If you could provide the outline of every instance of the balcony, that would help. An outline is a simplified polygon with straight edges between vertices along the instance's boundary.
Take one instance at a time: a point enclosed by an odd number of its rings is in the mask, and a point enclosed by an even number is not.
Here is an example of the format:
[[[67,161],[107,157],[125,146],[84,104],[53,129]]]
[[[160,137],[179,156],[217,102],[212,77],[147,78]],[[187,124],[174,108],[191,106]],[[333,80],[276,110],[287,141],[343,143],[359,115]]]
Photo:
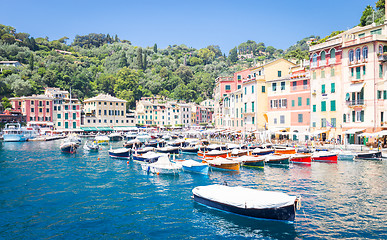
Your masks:
[[[337,64],[336,63],[336,58],[330,58],[328,61],[329,65]]]
[[[311,62],[310,67],[313,68],[317,68],[317,62]]]
[[[326,60],[320,60],[320,62],[319,66],[321,67],[326,66]]]
[[[383,62],[387,62],[387,52],[383,52],[385,53],[379,55],[378,58],[379,61]]]
[[[364,99],[356,99],[354,100],[345,101],[347,102],[345,103],[349,106],[363,106],[364,104]]]
[[[386,40],[386,37],[383,35],[370,35],[365,37],[354,39],[350,39],[352,40],[346,41],[344,42],[343,47],[348,47],[352,46],[366,43],[374,41],[381,41]]]
[[[352,83],[357,83],[364,82],[364,75],[362,76],[356,76],[350,77],[351,84]]]

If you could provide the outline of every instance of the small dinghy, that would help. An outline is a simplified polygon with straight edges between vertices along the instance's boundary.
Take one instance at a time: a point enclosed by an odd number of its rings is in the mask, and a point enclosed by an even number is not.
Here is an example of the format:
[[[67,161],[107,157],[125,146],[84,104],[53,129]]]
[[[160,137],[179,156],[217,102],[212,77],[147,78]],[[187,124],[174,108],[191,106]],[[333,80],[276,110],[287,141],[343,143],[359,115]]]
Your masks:
[[[98,151],[99,149],[99,145],[94,141],[86,141],[86,142],[83,147],[84,150],[87,151]]]
[[[293,154],[291,155],[290,156],[290,161],[294,163],[307,164],[311,164],[312,159],[312,155],[310,154]]]
[[[275,153],[278,154],[294,154],[296,153],[296,149],[295,148],[285,147],[286,148],[281,147],[277,147],[276,149],[275,147]]]
[[[130,149],[126,148],[120,148],[118,149],[110,149],[108,152],[110,157],[114,158],[129,159],[130,159]]]
[[[274,149],[268,149],[256,148],[252,151],[252,155],[266,155],[274,153]]]
[[[108,137],[110,141],[120,141],[124,138],[123,137],[120,133],[116,132],[114,132],[110,134],[109,133]]]
[[[269,219],[276,220],[291,221],[295,221],[296,210],[299,210],[301,206],[301,198],[299,197],[289,195],[281,192],[267,191],[262,191],[238,186],[236,187],[232,187],[221,185],[211,185],[207,186],[202,186],[196,187],[192,190],[193,194],[193,199],[197,202],[206,206],[232,213],[243,215],[255,218]]]
[[[159,157],[157,161],[153,163],[144,163],[141,165],[143,170],[147,171],[148,173],[163,174],[172,174],[174,175],[179,173],[182,168],[181,164],[174,163],[170,161],[168,156],[164,154],[163,156]]]
[[[140,146],[143,144],[137,139],[132,139],[128,141],[123,144],[123,147],[128,148],[137,148],[135,147]]]
[[[138,154],[142,154],[152,151],[154,151],[154,148],[152,147],[146,147],[139,149],[138,149],[134,151]]]
[[[166,147],[157,148],[155,149],[157,153],[158,152],[163,153],[178,154],[179,152],[179,147],[170,146],[166,146]]]
[[[198,173],[203,174],[208,174],[209,167],[208,164],[202,163],[192,160],[186,160],[181,163],[183,170],[186,171]]]
[[[65,141],[67,142],[63,142],[60,146],[60,148],[62,152],[71,153],[71,154],[76,152],[78,145],[78,143],[69,141]]]

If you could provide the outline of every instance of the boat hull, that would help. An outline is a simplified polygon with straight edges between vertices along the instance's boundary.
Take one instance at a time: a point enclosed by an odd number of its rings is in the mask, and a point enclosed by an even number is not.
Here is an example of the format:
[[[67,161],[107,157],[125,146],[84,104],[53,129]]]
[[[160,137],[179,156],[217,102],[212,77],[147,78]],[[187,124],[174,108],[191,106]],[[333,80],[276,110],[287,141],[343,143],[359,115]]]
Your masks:
[[[130,159],[130,151],[124,152],[118,152],[120,153],[109,151],[109,156],[113,158],[126,159]]]
[[[289,158],[276,158],[274,159],[267,159],[265,162],[265,164],[281,164],[281,165],[285,164],[289,164]]]
[[[179,148],[177,147],[173,147],[175,148],[167,149],[157,149],[156,147],[155,151],[161,153],[166,153],[175,154],[179,154]]]
[[[259,152],[254,152],[253,150],[252,155],[256,155],[261,156],[270,154],[274,153],[274,150],[263,150]]]
[[[256,161],[246,161],[242,163],[242,166],[247,167],[264,167],[265,163],[265,161],[263,160],[258,160]]]
[[[23,136],[24,135],[10,134],[6,134],[8,135],[3,135],[3,141],[6,142],[23,142],[27,141],[27,137]]]
[[[224,158],[228,157],[228,153],[226,152],[218,154],[205,153],[200,151],[197,153],[199,157],[214,158],[219,157]]]
[[[277,220],[290,221],[294,221],[295,217],[295,210],[296,208],[295,204],[283,207],[278,208],[258,209],[244,208],[240,208],[226,204],[211,200],[198,196],[194,194],[194,200],[199,203],[210,207],[224,211],[255,218],[270,219]]]
[[[275,149],[275,154],[294,154],[296,153],[296,149]]]
[[[215,170],[224,171],[239,171],[240,169],[240,164],[238,163],[226,163],[218,164],[208,163],[211,168]]]
[[[209,170],[209,166],[208,165],[198,166],[190,166],[190,167],[182,165],[184,166],[182,167],[184,171],[192,172],[202,174],[207,175]]]
[[[358,159],[370,160],[381,159],[382,157],[382,152],[380,151],[378,152],[363,153],[359,153],[356,157]]]
[[[310,155],[301,156],[303,155],[298,155],[296,156],[292,156],[290,159],[290,161],[294,163],[305,164],[311,164],[312,160],[312,156]]]
[[[69,145],[71,144],[68,144],[60,146],[61,151],[65,153],[70,153],[72,154],[76,152],[77,148],[76,144]]]
[[[330,155],[314,156],[312,156],[312,161],[328,162],[333,163],[337,163],[338,157],[338,155],[336,154],[332,154]]]
[[[133,155],[132,158],[135,162],[136,161],[148,163],[153,163],[157,161],[160,156],[156,157],[149,158],[143,157],[140,155]]]

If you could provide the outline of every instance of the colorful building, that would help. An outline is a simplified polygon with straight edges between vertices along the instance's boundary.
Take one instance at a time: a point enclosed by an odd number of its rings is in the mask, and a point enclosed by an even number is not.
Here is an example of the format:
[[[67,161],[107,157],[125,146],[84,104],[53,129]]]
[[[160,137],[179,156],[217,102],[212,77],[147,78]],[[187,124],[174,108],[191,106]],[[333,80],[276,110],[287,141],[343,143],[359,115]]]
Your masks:
[[[53,98],[42,95],[31,95],[33,96],[28,96],[9,98],[12,105],[13,110],[21,111],[24,116],[25,114],[27,123],[31,125],[44,127],[48,126],[53,127]]]

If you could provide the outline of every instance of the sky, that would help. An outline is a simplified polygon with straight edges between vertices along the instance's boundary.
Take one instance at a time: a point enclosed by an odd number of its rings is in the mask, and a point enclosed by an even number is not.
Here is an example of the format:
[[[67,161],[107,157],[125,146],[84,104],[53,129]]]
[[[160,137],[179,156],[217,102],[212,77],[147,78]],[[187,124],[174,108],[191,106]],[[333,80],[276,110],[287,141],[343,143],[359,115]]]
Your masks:
[[[286,49],[300,40],[311,35],[316,35],[324,37],[333,31],[350,29],[358,24],[363,11],[367,5],[375,6],[376,0],[326,0],[322,1],[306,0],[298,0],[294,1],[286,0],[188,0],[184,1],[170,0],[106,0],[102,1],[74,0],[61,1],[23,0],[14,1],[0,0],[0,24],[7,25],[15,27],[17,32],[27,32],[34,38],[47,36],[51,40],[56,40],[65,36],[70,38],[70,44],[76,35],[86,35],[90,33],[101,33],[113,35],[117,34],[119,38],[131,41],[133,45],[143,47],[152,46],[156,43],[159,48],[165,48],[169,45],[181,44],[198,49],[211,45],[219,45],[223,53],[227,55],[232,48],[248,40],[253,40],[257,42],[264,42],[266,46],[272,46],[278,49]]]

